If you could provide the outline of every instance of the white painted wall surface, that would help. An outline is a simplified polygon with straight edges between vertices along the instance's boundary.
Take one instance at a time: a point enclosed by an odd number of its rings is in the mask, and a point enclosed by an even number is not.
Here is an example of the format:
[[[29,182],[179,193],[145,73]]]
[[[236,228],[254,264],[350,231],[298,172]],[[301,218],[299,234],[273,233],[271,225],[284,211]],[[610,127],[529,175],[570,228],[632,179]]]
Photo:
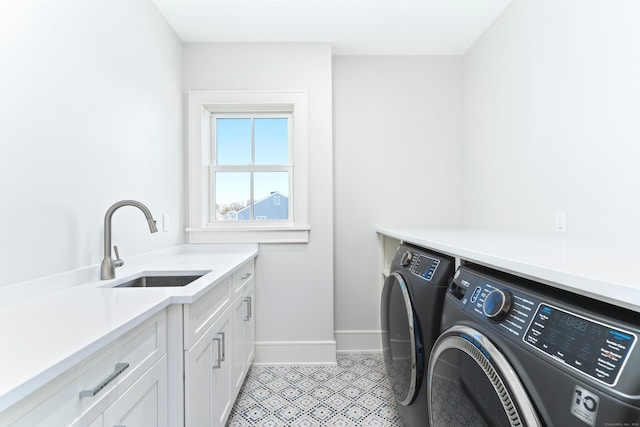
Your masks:
[[[0,286],[99,263],[103,255],[103,218],[108,207],[118,200],[132,198],[144,202],[158,219],[165,212],[172,221],[170,232],[151,234],[141,212],[132,207],[123,208],[114,215],[113,237],[125,262],[128,255],[183,243],[183,117],[181,43],[151,3],[141,2],[1,2],[0,7],[0,240]]]
[[[334,103],[335,283],[336,337],[339,350],[380,350],[380,278],[377,270],[378,244],[375,229],[382,224],[398,226],[460,226],[463,216],[461,194],[462,170],[460,166],[462,135],[462,60],[459,56],[425,57],[375,57],[339,56],[334,58],[333,95]]]
[[[640,237],[640,142],[640,2],[629,0],[524,0],[513,2],[502,15],[464,56],[465,142],[465,224],[472,227],[539,232],[553,232],[555,210],[566,210],[568,215],[568,232],[571,236],[637,241]]]
[[[308,95],[309,135],[309,216],[311,228],[309,244],[261,244],[256,266],[256,363],[335,363],[334,319],[333,310],[333,204],[332,181],[332,134],[331,49],[329,44],[268,44],[237,43],[231,44],[189,44],[184,44],[184,62],[185,90],[306,90]]]

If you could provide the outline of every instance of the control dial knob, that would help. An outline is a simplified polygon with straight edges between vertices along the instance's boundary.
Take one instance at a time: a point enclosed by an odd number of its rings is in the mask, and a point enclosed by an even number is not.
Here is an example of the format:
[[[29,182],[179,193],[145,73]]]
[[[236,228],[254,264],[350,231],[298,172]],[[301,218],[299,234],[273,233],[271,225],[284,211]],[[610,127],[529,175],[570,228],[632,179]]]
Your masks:
[[[511,307],[512,299],[511,293],[506,290],[495,289],[488,293],[483,302],[483,311],[487,318],[498,321],[504,319],[508,313]]]
[[[400,264],[405,267],[409,265],[413,257],[411,252],[409,251],[405,251],[402,255],[400,260]]]

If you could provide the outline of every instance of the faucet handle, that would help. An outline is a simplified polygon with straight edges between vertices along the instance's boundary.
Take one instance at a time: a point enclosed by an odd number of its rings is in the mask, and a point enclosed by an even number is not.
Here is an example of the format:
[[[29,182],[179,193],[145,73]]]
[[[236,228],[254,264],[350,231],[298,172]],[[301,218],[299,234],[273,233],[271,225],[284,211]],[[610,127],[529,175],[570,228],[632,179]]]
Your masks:
[[[114,249],[115,254],[116,258],[113,263],[114,263],[114,267],[121,267],[124,263],[125,262],[121,259],[120,258],[117,245],[114,245],[113,249]]]

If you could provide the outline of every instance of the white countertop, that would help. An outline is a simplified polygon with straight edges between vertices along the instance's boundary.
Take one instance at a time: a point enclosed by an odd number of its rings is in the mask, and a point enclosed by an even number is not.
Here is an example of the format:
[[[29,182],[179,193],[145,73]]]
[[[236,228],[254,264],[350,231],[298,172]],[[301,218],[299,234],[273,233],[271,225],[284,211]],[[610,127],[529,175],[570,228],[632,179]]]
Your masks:
[[[221,245],[185,245],[175,248],[129,259],[123,267],[116,269],[116,280],[99,281],[99,267],[89,268],[97,279],[60,288],[61,277],[57,276],[51,279],[57,286],[49,293],[18,301],[0,308],[0,412],[42,386],[167,306],[176,303],[190,303],[220,283],[247,261],[258,255],[258,246],[254,244],[238,245]],[[110,288],[142,273],[159,272],[209,272],[184,288]],[[71,284],[75,277],[86,277],[88,273],[84,270],[64,275]],[[31,289],[43,289],[47,281],[45,277],[36,284],[28,283]],[[15,293],[17,285],[10,290]]]
[[[380,234],[445,253],[450,255],[524,277],[635,311],[640,313],[640,273],[635,268],[640,259],[640,249],[627,243],[599,241],[573,238],[565,234],[534,234],[467,229],[415,228],[393,228],[381,227],[377,229]]]

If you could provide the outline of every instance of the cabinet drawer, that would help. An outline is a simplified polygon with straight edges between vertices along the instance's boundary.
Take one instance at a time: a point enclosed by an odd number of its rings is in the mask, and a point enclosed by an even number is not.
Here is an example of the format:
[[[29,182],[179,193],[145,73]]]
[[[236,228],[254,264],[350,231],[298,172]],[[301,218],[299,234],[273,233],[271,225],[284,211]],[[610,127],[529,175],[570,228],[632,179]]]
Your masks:
[[[229,277],[215,287],[206,294],[193,303],[184,305],[184,350],[190,349],[196,342],[222,313],[229,302],[229,291],[234,277]]]
[[[87,426],[112,403],[147,370],[166,353],[166,312],[163,311],[103,348],[42,388],[7,410],[0,417],[0,425],[33,427],[59,425]]]
[[[251,261],[243,265],[239,270],[234,273],[233,278],[233,287],[234,297],[241,292],[249,281],[253,278],[254,274],[254,260]]]
[[[104,426],[165,427],[167,426],[167,356],[165,355],[124,393],[104,413]]]

